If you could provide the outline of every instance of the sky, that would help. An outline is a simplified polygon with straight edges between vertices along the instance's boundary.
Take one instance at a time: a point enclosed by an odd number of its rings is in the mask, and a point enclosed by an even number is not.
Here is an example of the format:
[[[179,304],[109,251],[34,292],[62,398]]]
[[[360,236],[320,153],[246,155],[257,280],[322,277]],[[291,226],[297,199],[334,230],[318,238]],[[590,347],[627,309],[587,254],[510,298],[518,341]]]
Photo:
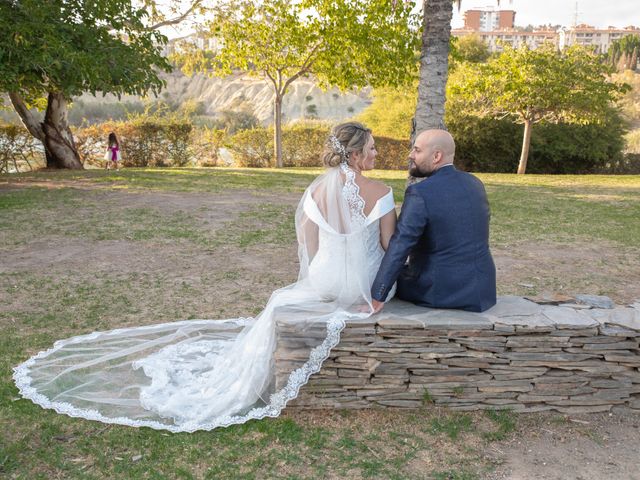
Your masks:
[[[496,0],[462,0],[460,13],[454,5],[452,25],[454,29],[463,27],[463,14],[465,10],[484,7],[490,7],[516,11],[515,25],[524,27],[530,24],[535,26],[547,24],[571,27],[574,23],[577,2],[578,24],[585,23],[598,28],[604,28],[611,26],[621,28],[632,25],[640,28],[640,0],[576,0],[533,0],[501,0],[498,8]],[[191,26],[183,25],[181,31],[171,28],[161,30],[170,38],[181,36],[192,30]],[[421,0],[414,0],[418,6]]]
[[[585,23],[595,27],[604,28],[611,25],[620,28],[631,25],[640,27],[640,0],[577,0],[507,0],[500,0],[500,9],[516,11],[515,22],[516,26],[538,25],[547,24],[567,26],[573,25],[576,11],[576,2],[578,6],[578,24]],[[460,12],[454,6],[453,28],[459,28],[463,26],[462,15],[464,11],[481,7],[496,7],[496,0],[463,0]]]

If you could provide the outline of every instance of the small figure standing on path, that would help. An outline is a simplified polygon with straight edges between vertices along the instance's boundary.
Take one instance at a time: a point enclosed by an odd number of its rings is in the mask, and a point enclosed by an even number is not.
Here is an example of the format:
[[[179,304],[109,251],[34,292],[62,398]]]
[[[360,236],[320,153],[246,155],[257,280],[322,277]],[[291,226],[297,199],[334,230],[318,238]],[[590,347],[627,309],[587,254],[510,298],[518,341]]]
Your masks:
[[[121,159],[121,155],[119,146],[119,142],[115,133],[111,132],[108,137],[108,145],[107,149],[105,153],[106,166],[106,170],[109,170],[112,162],[114,166],[119,172],[119,163],[118,163]]]

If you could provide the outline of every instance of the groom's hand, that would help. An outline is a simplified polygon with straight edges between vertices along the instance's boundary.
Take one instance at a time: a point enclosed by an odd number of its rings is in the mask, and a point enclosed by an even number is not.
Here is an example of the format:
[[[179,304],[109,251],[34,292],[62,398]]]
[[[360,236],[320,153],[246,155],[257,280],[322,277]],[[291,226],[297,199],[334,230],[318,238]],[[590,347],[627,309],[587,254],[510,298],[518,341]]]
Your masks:
[[[379,312],[383,309],[384,305],[384,302],[381,302],[374,299],[372,299],[372,303],[373,311],[374,314]]]

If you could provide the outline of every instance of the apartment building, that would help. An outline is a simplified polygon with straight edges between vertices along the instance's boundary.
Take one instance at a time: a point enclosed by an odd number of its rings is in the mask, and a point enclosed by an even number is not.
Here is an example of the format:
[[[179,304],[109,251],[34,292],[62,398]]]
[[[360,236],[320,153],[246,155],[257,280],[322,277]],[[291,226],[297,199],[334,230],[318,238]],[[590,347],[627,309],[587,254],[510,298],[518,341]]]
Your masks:
[[[485,8],[483,9],[476,9],[464,11],[464,29],[478,31],[492,31],[506,29],[512,29],[514,26],[516,12],[512,10],[495,10],[491,8]]]
[[[464,12],[464,28],[452,29],[452,35],[459,37],[472,34],[476,34],[488,45],[491,52],[499,52],[507,45],[517,48],[525,45],[532,49],[538,48],[542,43],[551,43],[559,49],[573,45],[591,46],[599,53],[607,53],[612,43],[629,34],[640,35],[640,28],[633,26],[618,28],[611,26],[599,29],[592,26],[583,24],[571,27],[564,27],[557,30],[541,28],[533,31],[525,31],[514,26],[516,12],[512,10],[498,10],[489,7],[482,9],[475,9]]]
[[[599,29],[589,25],[583,24],[570,28],[562,29],[558,32],[558,44],[559,48],[576,44],[594,47],[598,53],[607,53],[613,42],[629,34],[640,36],[640,28],[632,26],[622,28],[618,28],[611,26],[605,29]]]
[[[545,42],[551,43],[557,47],[559,39],[556,30],[543,30],[530,32],[511,29],[507,29],[491,31],[479,31],[464,29],[454,29],[451,34],[458,37],[475,34],[483,40],[488,46],[491,52],[500,52],[504,49],[504,45],[508,45],[514,48],[518,48],[525,45],[531,49],[535,49]]]

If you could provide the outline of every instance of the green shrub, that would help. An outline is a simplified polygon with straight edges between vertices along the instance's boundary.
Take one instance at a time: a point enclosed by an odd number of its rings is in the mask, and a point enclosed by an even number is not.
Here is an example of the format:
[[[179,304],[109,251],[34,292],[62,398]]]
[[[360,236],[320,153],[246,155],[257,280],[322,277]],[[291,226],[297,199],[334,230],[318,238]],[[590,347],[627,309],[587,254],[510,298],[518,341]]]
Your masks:
[[[168,122],[160,127],[165,137],[159,141],[165,146],[167,155],[160,157],[160,161],[156,164],[159,166],[177,166],[181,167],[187,165],[192,158],[192,154],[191,150],[193,137],[192,139],[193,126],[191,122]]]
[[[239,131],[256,128],[259,126],[259,120],[250,109],[244,107],[238,110],[224,110],[218,113],[217,117],[214,120],[215,128],[225,130],[231,134],[234,134]]]
[[[286,126],[283,130],[283,165],[286,167],[316,167],[321,165],[321,156],[328,133],[331,126],[323,124],[301,123]]]
[[[301,123],[284,126],[283,131],[282,145],[283,155],[283,166],[288,167],[316,167],[321,166],[321,155],[331,126],[323,123]],[[227,142],[227,146],[231,151],[238,166],[247,167],[273,167],[275,163],[273,153],[273,128],[256,128],[239,132],[232,136]],[[376,162],[376,168],[385,169],[403,169],[407,168],[408,142],[392,138],[375,136],[378,155]]]
[[[237,166],[244,167],[270,167],[274,166],[273,151],[273,129],[260,127],[247,130],[242,130],[234,134],[228,141],[226,145],[234,156],[234,160]]]
[[[400,170],[408,169],[409,141],[386,137],[379,136],[375,136],[375,142],[378,153],[376,160],[375,168],[379,169]]]
[[[527,169],[527,173],[555,174],[616,173],[627,168],[622,153],[624,142],[624,132],[623,123],[616,114],[605,123],[592,125],[540,123],[533,126]],[[481,118],[469,115],[459,114],[453,109],[447,112],[446,119],[447,128],[456,140],[456,165],[467,171],[503,173],[514,173],[517,169],[520,156],[524,126],[507,119]]]
[[[282,140],[283,162],[284,167],[316,167],[320,165],[320,156],[330,127],[302,123],[284,126]],[[238,132],[229,139],[227,145],[234,156],[236,164],[243,167],[273,167],[275,164],[273,150],[273,127],[265,128],[261,127]]]
[[[610,166],[618,164],[623,160],[622,152],[624,144],[622,120],[599,124],[584,125],[572,124],[561,124],[541,123],[534,126],[529,164],[527,172],[532,173],[555,174],[568,174],[613,173]]]
[[[456,141],[456,149],[455,162],[458,167],[466,171],[487,172],[503,172],[514,173],[518,166],[522,135],[522,127],[508,120],[497,120],[465,115],[455,115],[455,112],[447,112],[445,120],[448,129]]]
[[[122,124],[123,129],[120,133],[124,165],[129,166],[168,166],[172,165],[183,166],[188,163],[190,156],[189,148],[193,127],[190,121],[170,118],[139,117]]]
[[[417,95],[417,83],[410,86],[395,88],[382,88],[374,89],[372,93],[373,101],[356,119],[372,129],[374,136],[380,135],[392,138],[404,139],[408,140],[411,133],[411,121],[416,109]]]
[[[194,162],[197,166],[208,167],[218,166],[220,161],[219,152],[220,148],[224,146],[226,138],[227,131],[213,128],[203,127],[195,130],[193,138],[192,151],[194,158]]]
[[[612,174],[619,174],[636,175],[640,174],[640,153],[625,153],[622,157],[607,163],[602,169],[595,173]]]

